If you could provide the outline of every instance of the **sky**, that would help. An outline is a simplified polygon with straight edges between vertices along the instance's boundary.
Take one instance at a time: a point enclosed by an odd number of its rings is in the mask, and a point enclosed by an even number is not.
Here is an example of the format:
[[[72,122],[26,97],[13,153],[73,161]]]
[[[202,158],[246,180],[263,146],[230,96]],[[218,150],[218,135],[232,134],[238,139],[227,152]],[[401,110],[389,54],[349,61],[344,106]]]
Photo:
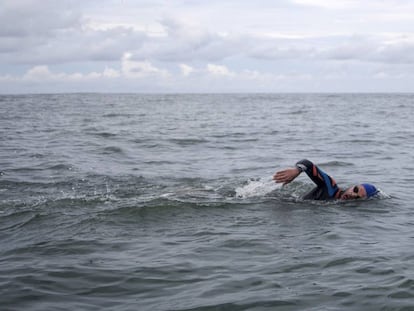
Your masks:
[[[0,0],[0,93],[126,92],[131,93],[198,93],[259,92],[414,92],[414,0],[257,0],[253,1],[241,0],[99,0]]]

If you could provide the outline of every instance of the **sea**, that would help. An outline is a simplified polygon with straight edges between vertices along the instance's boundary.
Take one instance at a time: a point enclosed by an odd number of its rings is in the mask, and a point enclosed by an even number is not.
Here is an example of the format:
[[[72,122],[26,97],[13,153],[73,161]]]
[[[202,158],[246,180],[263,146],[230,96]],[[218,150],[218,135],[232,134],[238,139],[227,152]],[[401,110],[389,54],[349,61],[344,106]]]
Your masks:
[[[73,94],[0,95],[0,310],[133,310],[146,311],[169,310],[203,311],[218,310],[414,310],[414,94]],[[306,201],[301,197],[315,186],[304,173],[284,187],[271,181],[275,172],[295,165],[300,159],[309,159],[334,178],[341,188],[364,182],[375,184],[380,190],[375,197],[364,200],[342,201]]]

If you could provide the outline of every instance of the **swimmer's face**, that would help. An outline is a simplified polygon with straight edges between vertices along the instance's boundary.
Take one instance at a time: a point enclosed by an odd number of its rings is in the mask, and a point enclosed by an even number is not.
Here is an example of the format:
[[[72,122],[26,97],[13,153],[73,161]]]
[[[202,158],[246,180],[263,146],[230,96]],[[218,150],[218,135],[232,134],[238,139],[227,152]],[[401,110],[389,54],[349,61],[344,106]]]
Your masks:
[[[342,194],[341,199],[346,200],[364,198],[368,197],[367,196],[365,188],[361,185],[356,185],[349,188]]]

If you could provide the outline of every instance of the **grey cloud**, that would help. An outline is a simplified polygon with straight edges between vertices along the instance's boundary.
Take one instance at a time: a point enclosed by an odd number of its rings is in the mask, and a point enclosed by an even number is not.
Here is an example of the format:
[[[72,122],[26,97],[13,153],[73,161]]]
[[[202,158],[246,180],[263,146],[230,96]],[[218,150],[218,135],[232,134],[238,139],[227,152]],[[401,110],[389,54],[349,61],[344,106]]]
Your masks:
[[[332,60],[345,61],[354,61],[397,64],[414,64],[414,43],[407,41],[403,41],[391,44],[387,42],[387,38],[366,36],[329,36],[309,38],[294,38],[290,39],[280,38],[266,38],[257,36],[229,34],[224,36],[218,34],[200,31],[191,32],[177,25],[173,27],[169,25],[167,37],[158,38],[147,38],[140,48],[133,51],[133,59],[137,60],[148,59],[171,62],[212,61],[222,61],[228,58],[240,56],[263,61],[275,61],[288,59],[308,62]]]
[[[0,62],[23,64],[49,64],[79,61],[112,61],[119,60],[125,51],[130,49],[134,50],[140,47],[142,43],[146,38],[145,34],[127,27],[118,27],[105,30],[98,30],[87,27],[87,20],[75,9],[67,5],[71,3],[76,8],[76,1],[25,1],[7,1],[0,12]]]
[[[311,45],[301,44],[301,42],[294,42],[288,43],[285,41],[274,40],[274,41],[270,43],[260,44],[254,44],[248,53],[249,56],[255,58],[265,60],[295,59],[305,59],[312,58],[318,53],[316,48]]]
[[[54,1],[50,0],[40,1],[22,0],[24,1],[5,1],[0,10],[0,62],[24,64],[49,64],[79,61],[118,61],[126,50],[137,50],[146,39],[146,34],[127,27],[118,27],[105,30],[98,30],[87,27],[87,21],[77,8],[81,6],[82,1]]]
[[[25,53],[30,56],[33,51],[41,46],[45,46],[57,38],[59,38],[65,33],[74,29],[80,29],[82,20],[81,14],[75,9],[69,9],[62,7],[62,2],[46,0],[44,1],[34,1],[28,0],[14,1],[5,0],[0,8],[0,60],[3,59],[9,62],[14,62],[15,58],[19,58],[19,54]]]
[[[251,46],[255,46],[248,51],[248,56],[258,59],[269,60],[293,59],[302,60],[325,60],[354,61],[397,64],[414,64],[414,42],[404,40],[394,43],[388,43],[386,38],[359,35],[359,36],[350,35],[352,36],[330,36],[299,39],[253,39]]]
[[[68,31],[62,37],[46,40],[36,41],[36,44],[29,45],[30,40],[37,40],[31,38],[23,42],[16,40],[10,39],[10,46],[4,45],[0,48],[3,52],[0,56],[0,60],[11,63],[28,64],[51,64],[90,61],[116,61],[120,60],[125,51],[137,49],[147,39],[144,34],[121,27],[120,28],[101,31],[92,30]]]
[[[119,61],[125,52],[130,52],[133,60],[145,60],[167,62],[189,62],[198,61],[205,62],[222,61],[228,58],[241,56],[245,58],[268,61],[289,59],[300,60],[358,60],[366,62],[399,63],[414,63],[414,43],[403,41],[391,45],[383,42],[381,38],[373,38],[369,36],[337,36],[285,38],[272,38],[250,34],[240,34],[232,32],[225,34],[207,30],[199,25],[189,25],[173,18],[164,18],[159,22],[165,31],[165,36],[150,36],[144,32],[126,27],[119,27],[102,30],[87,27],[87,21],[77,8],[82,6],[81,0],[65,1],[54,1],[50,0],[38,1],[25,0],[21,1],[6,0],[0,11],[0,63],[49,64],[96,61]],[[273,5],[271,1],[264,0],[260,3],[265,7]],[[278,6],[294,5],[287,0]],[[148,0],[145,5],[151,5]],[[252,5],[246,2],[242,5]],[[162,5],[159,0],[157,5]]]
[[[128,28],[122,27],[118,27],[107,30],[83,30],[82,33],[76,32],[67,37],[67,42],[55,41],[56,49],[63,47],[63,51],[53,55],[57,61],[62,58],[60,61],[64,61],[68,62],[73,61],[113,61],[120,60],[125,51],[132,50],[139,48],[146,39],[146,35]]]
[[[402,64],[414,64],[414,43],[400,43],[396,44],[381,46],[377,51],[376,50],[373,58],[381,62],[389,63]]]
[[[33,36],[48,37],[55,35],[56,32],[81,26],[81,13],[76,9],[76,5],[70,8],[62,7],[62,3],[48,0],[42,1],[21,0],[23,1],[3,1],[0,11],[0,37],[7,37],[24,38]]]
[[[170,19],[166,19],[161,22],[167,33],[166,37],[148,38],[141,48],[134,51],[133,59],[137,60],[151,58],[161,61],[173,62],[178,61],[195,61],[199,60],[206,61],[217,61],[238,54],[243,48],[242,40],[236,36],[226,36],[196,28],[190,25],[182,24],[175,20]]]
[[[320,53],[321,57],[336,60],[355,60],[369,62],[373,62],[395,64],[414,64],[414,42],[406,41],[402,41],[393,43],[369,37],[362,37],[351,37],[345,42],[332,47]]]
[[[28,37],[24,39],[20,38],[12,37],[4,37],[0,38],[0,60],[2,56],[2,54],[10,53],[12,57],[11,60],[15,57],[11,54],[13,53],[21,51],[27,51],[37,46],[39,46],[47,43],[47,39],[33,36],[34,37]]]

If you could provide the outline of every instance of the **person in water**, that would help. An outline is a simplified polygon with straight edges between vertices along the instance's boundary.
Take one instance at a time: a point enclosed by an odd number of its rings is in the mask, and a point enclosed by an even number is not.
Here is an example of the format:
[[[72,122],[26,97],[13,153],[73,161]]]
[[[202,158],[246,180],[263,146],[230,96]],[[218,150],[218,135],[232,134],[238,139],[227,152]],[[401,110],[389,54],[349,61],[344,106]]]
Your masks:
[[[323,200],[339,199],[344,200],[364,198],[368,198],[374,196],[378,191],[374,185],[367,183],[355,185],[347,189],[342,189],[338,187],[334,179],[319,168],[310,161],[305,159],[296,163],[295,168],[289,168],[276,172],[272,179],[277,183],[287,184],[293,181],[300,173],[305,172],[308,176],[316,185],[314,189],[304,196],[304,199]]]

